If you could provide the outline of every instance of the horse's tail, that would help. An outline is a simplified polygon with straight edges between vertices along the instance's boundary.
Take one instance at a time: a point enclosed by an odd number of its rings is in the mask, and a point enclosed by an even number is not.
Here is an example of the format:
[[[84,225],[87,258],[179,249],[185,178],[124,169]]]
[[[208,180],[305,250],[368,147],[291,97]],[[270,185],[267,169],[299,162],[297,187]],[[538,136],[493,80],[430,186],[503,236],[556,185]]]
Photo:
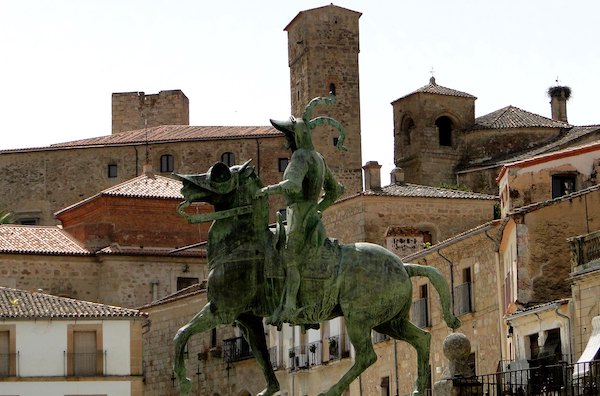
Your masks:
[[[405,263],[404,265],[410,277],[419,276],[427,277],[434,287],[439,295],[443,311],[443,317],[448,326],[453,329],[460,327],[461,323],[459,319],[452,313],[452,296],[447,283],[441,272],[437,269],[433,267],[415,264],[409,264]]]

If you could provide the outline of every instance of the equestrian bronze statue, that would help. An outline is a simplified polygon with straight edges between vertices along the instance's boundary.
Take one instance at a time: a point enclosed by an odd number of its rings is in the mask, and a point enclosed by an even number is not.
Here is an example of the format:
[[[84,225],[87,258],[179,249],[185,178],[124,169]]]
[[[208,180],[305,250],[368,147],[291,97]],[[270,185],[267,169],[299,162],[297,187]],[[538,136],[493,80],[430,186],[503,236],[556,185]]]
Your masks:
[[[454,330],[461,322],[452,314],[450,290],[441,273],[433,267],[402,263],[399,257],[379,245],[361,242],[342,244],[326,236],[319,216],[343,191],[333,177],[320,154],[315,151],[310,140],[310,130],[315,124],[326,123],[340,130],[339,148],[343,147],[343,130],[337,121],[326,117],[310,119],[310,111],[317,103],[332,103],[333,97],[312,100],[303,117],[283,122],[272,121],[273,125],[284,132],[292,149],[291,168],[284,173],[284,181],[275,185],[265,187],[249,162],[231,167],[216,162],[205,174],[177,175],[183,182],[182,194],[185,200],[180,204],[179,213],[191,223],[213,221],[208,236],[208,303],[175,335],[175,356],[174,371],[179,383],[181,395],[188,395],[192,384],[186,376],[184,352],[188,339],[194,334],[208,331],[220,325],[235,324],[240,328],[264,374],[267,386],[258,396],[274,395],[280,387],[270,362],[263,321],[279,326],[283,322],[307,327],[344,315],[348,335],[355,351],[354,363],[338,382],[321,396],[340,396],[349,385],[376,360],[371,339],[372,330],[409,343],[416,349],[418,370],[415,395],[423,395],[430,375],[429,366],[430,334],[411,323],[409,317],[412,300],[411,276],[426,276],[439,294],[446,324]],[[275,227],[269,227],[269,194],[283,194],[286,198],[289,212],[287,225],[280,219]],[[207,202],[214,206],[215,212],[191,216],[184,209],[194,202]]]

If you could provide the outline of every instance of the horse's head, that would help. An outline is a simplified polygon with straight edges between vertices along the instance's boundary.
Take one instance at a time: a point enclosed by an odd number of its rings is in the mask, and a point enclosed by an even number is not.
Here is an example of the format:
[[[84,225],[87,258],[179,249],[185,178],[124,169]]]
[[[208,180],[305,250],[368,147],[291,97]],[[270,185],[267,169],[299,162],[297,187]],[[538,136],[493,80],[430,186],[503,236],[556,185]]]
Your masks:
[[[179,213],[184,215],[184,209],[192,203],[197,202],[207,202],[214,206],[216,211],[225,210],[250,204],[257,190],[261,187],[261,183],[253,168],[250,164],[251,159],[242,165],[237,165],[230,167],[220,162],[215,163],[206,173],[185,175],[175,174],[182,182],[183,186],[181,190],[184,200],[180,205]]]

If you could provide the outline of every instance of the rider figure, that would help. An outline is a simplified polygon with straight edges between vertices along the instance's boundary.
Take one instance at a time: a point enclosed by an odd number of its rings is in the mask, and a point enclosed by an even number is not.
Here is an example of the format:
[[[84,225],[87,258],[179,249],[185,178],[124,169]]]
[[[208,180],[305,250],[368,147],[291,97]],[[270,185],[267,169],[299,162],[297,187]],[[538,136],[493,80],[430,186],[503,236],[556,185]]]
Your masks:
[[[326,164],[321,154],[315,150],[312,142],[310,129],[321,122],[336,126],[340,132],[337,148],[344,149],[343,144],[344,133],[340,124],[331,118],[321,117],[309,120],[311,109],[318,103],[334,103],[336,98],[331,96],[327,98],[317,98],[312,100],[307,107],[301,120],[293,117],[283,122],[271,120],[273,126],[284,133],[292,153],[290,161],[284,173],[282,182],[262,188],[257,195],[283,194],[286,198],[286,212],[287,220],[286,241],[283,255],[286,277],[282,301],[269,320],[270,323],[279,325],[283,322],[293,322],[298,315],[297,296],[301,280],[300,269],[302,262],[312,258],[325,241],[326,235],[321,219],[321,213],[343,194],[343,186],[336,181],[333,174]],[[322,189],[325,193],[321,198]]]

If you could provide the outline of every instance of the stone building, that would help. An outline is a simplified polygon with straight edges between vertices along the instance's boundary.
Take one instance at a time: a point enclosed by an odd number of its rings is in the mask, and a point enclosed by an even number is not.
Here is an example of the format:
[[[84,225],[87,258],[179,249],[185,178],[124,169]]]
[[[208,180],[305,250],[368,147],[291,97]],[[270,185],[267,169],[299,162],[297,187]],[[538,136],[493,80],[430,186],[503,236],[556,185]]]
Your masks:
[[[142,331],[147,315],[137,310],[121,308],[40,293],[0,287],[0,312],[3,320],[0,328],[0,393],[7,395],[35,396],[39,395],[58,396],[78,394],[116,396],[143,396]]]
[[[551,96],[551,118],[531,113],[513,106],[508,106],[479,117],[475,117],[475,102],[477,98],[471,94],[438,85],[432,76],[430,83],[392,102],[394,122],[394,157],[396,166],[404,169],[406,181],[413,183],[437,186],[458,184],[469,188],[474,191],[497,194],[495,179],[503,165],[523,159],[598,140],[600,136],[600,125],[574,126],[567,122],[565,96]],[[551,93],[561,92],[569,87],[553,87]]]
[[[189,225],[177,214],[176,209],[182,197],[179,193],[181,182],[150,173],[146,173],[131,180],[105,190],[57,213],[64,226],[0,225],[0,285],[25,290],[41,290],[56,295],[128,307],[141,306],[206,278],[206,254],[204,249],[196,248],[180,251],[174,250],[197,242],[207,235],[207,225]],[[206,206],[196,206],[192,210],[205,211],[212,209]]]

